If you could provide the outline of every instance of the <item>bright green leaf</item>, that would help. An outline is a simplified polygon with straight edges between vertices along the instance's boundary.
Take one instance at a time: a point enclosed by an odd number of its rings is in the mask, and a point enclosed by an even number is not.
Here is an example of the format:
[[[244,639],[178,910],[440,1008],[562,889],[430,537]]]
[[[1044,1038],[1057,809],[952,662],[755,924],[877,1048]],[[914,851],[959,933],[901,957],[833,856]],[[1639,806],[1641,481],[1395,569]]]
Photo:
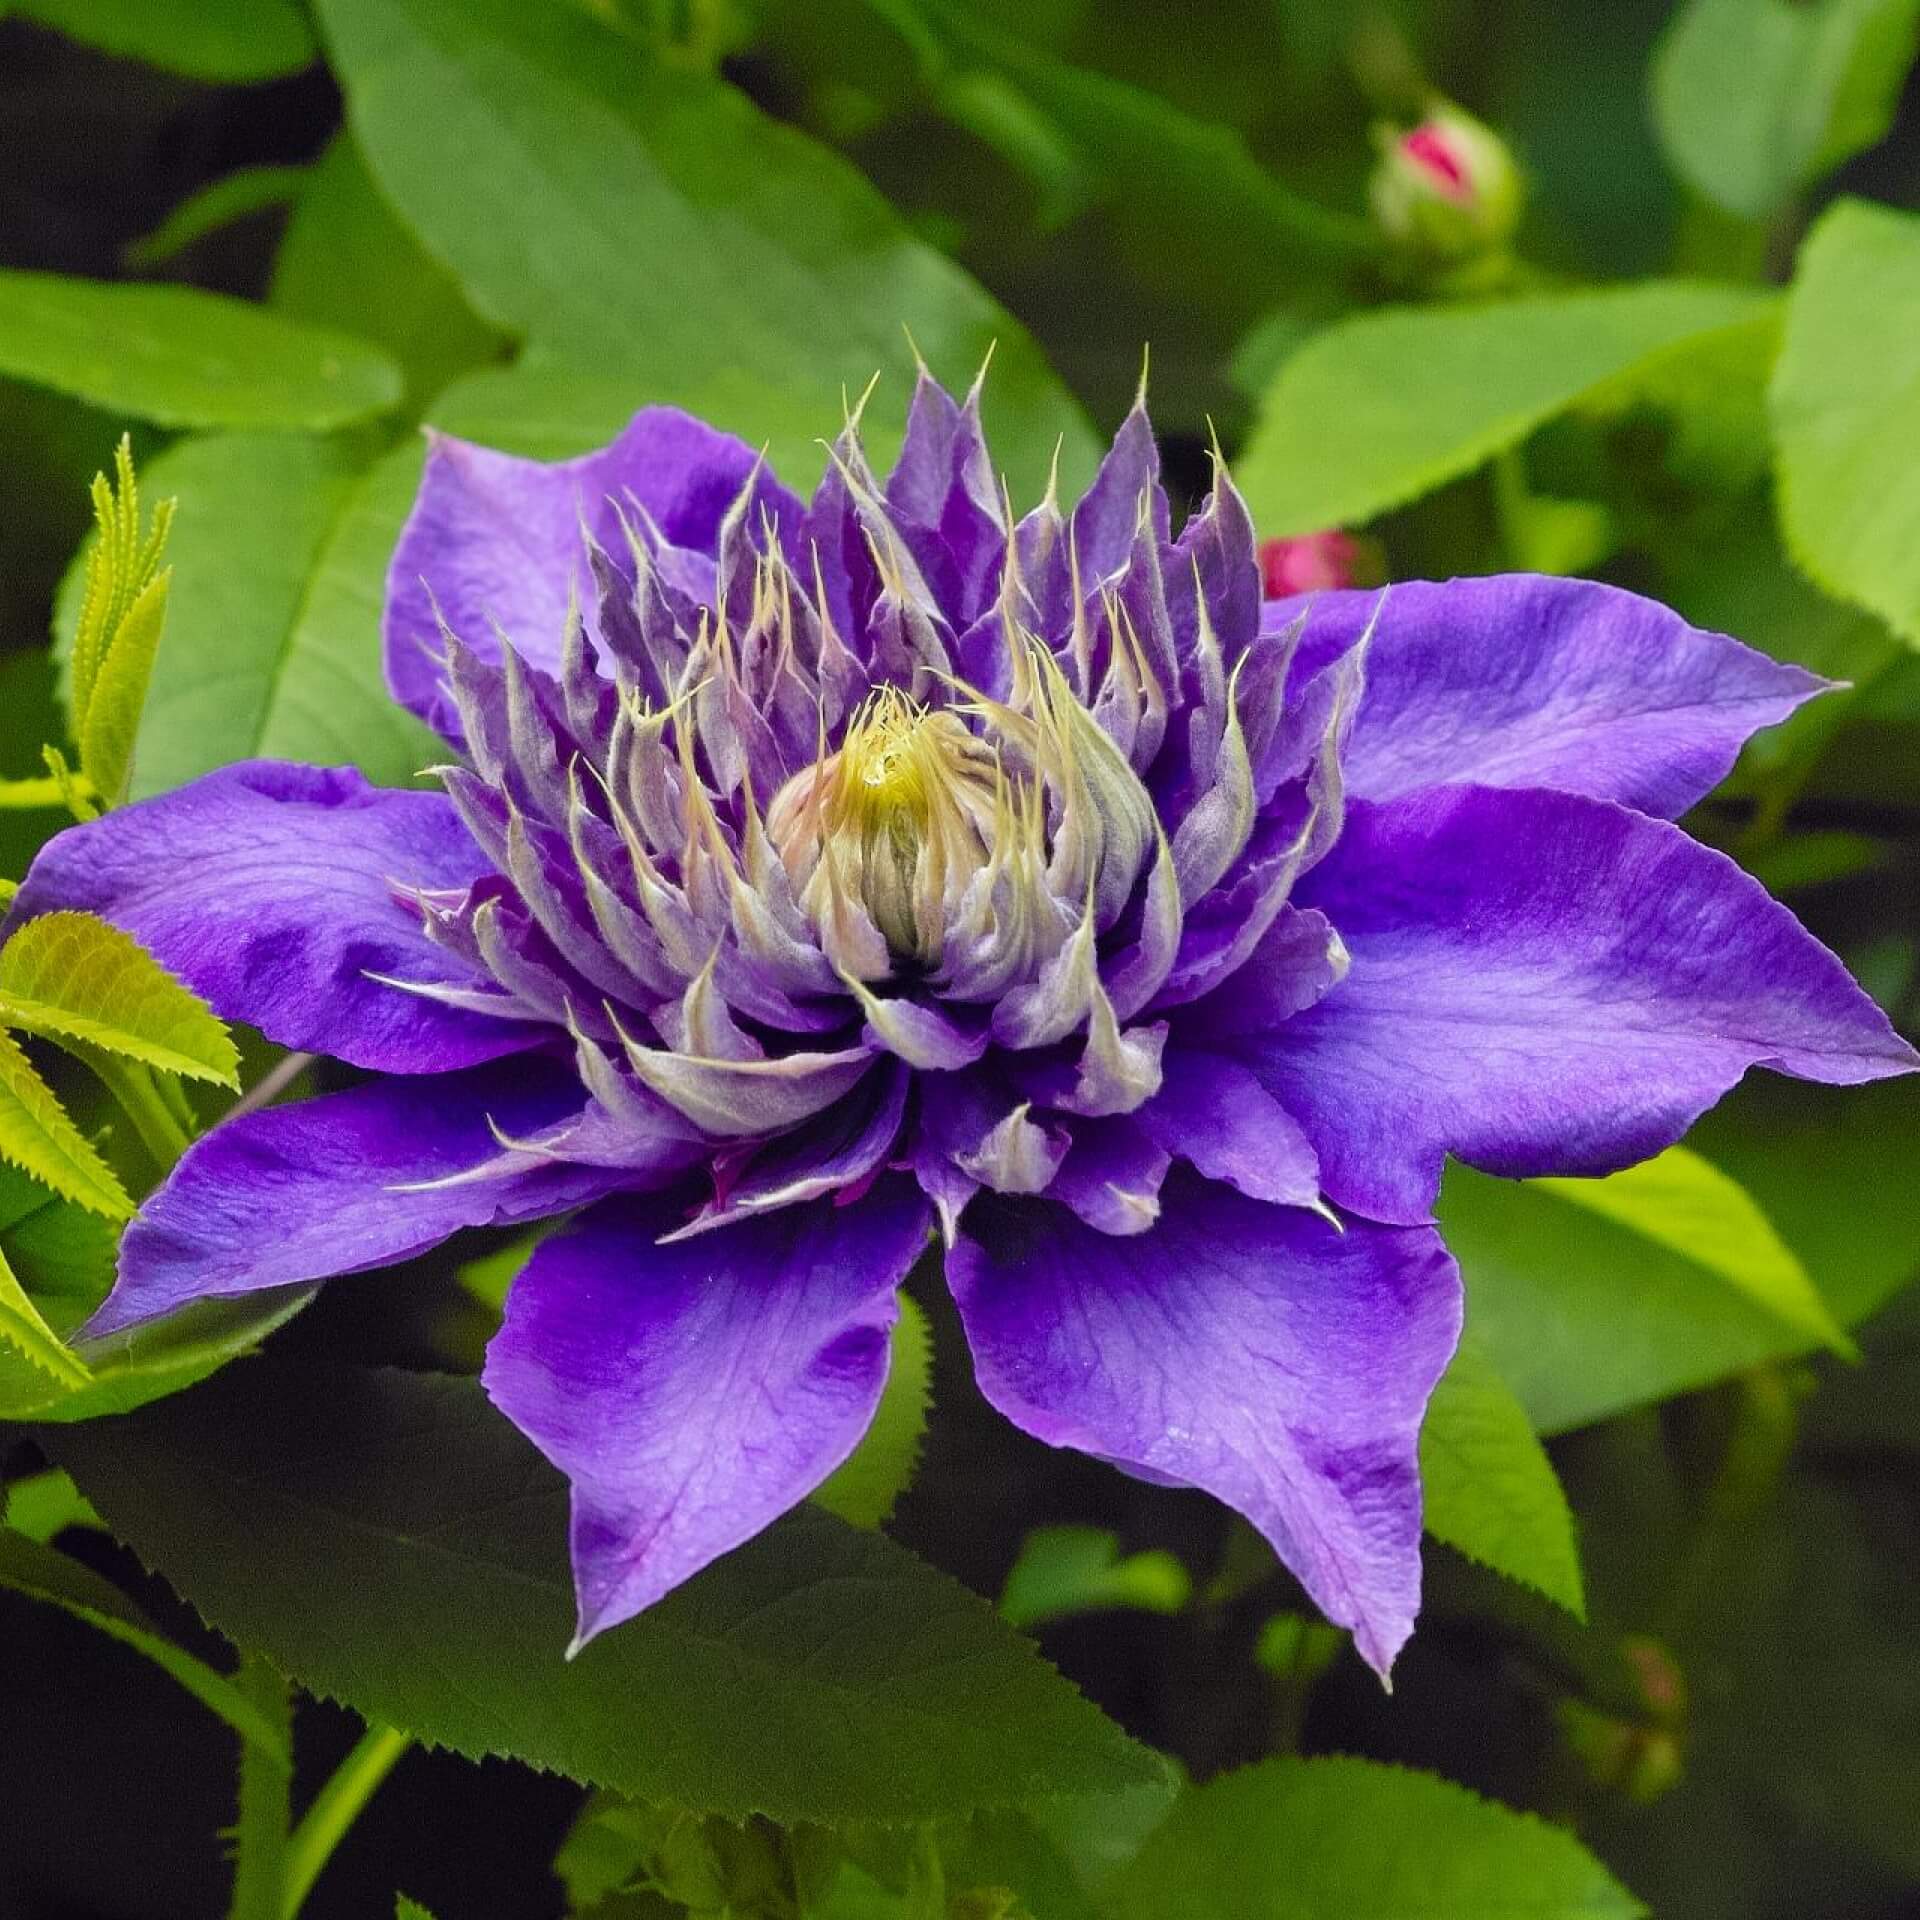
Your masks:
[[[332,428],[390,411],[401,395],[400,372],[382,352],[347,335],[294,323],[244,301],[183,286],[100,282],[18,270],[0,270],[0,372],[74,395],[102,409],[176,427]]]
[[[1027,1629],[1045,1622],[1110,1608],[1174,1614],[1186,1606],[1192,1589],[1187,1568],[1172,1553],[1155,1549],[1122,1556],[1116,1534],[1087,1526],[1062,1525],[1035,1528],[1028,1533],[1004,1586],[999,1604],[1003,1618]]]
[[[1650,69],[1654,119],[1667,155],[1691,185],[1726,211],[1756,221],[1770,218],[1799,190],[1886,136],[1920,37],[1920,0],[1689,0],[1670,21]]]
[[[633,1620],[564,1659],[574,1620],[564,1483],[492,1407],[474,1381],[393,1373],[324,1373],[262,1361],[128,1420],[41,1431],[40,1438],[122,1536],[212,1621],[319,1693],[465,1755],[504,1754],[645,1800],[740,1816],[757,1809],[779,1819],[918,1819],[1057,1793],[1102,1791],[1154,1776],[1158,1763],[1099,1715],[972,1595],[886,1539],[804,1506]]]
[[[84,1364],[56,1334],[25,1291],[4,1256],[0,1252],[0,1338],[62,1388],[83,1389],[92,1378]]]
[[[80,771],[106,807],[123,800],[132,771],[134,748],[148,694],[153,667],[164,630],[170,587],[170,573],[164,572],[153,579],[118,624],[95,678],[79,734]]]
[[[6,1528],[42,1545],[48,1544],[69,1527],[104,1532],[104,1524],[64,1471],[49,1469],[8,1484],[0,1511]]]
[[[238,1090],[239,1054],[224,1023],[127,933],[90,913],[60,910],[26,922],[0,948],[0,1021],[61,1040],[75,1040],[172,1072]]]
[[[12,0],[12,10],[109,54],[136,59],[203,81],[234,83],[260,81],[299,70],[314,61],[317,49],[298,0]]]
[[[911,1481],[917,1465],[930,1407],[932,1355],[931,1334],[924,1315],[909,1295],[899,1297],[900,1314],[891,1335],[891,1362],[888,1380],[872,1424],[854,1454],[812,1495],[813,1500],[852,1525],[868,1528],[883,1527]]]
[[[1566,1830],[1486,1800],[1439,1777],[1356,1759],[1274,1760],[1227,1774],[1185,1794],[1133,1863],[1111,1883],[1109,1907],[1123,1920],[1330,1920],[1425,1920],[1627,1920],[1646,1911]]]
[[[1855,1350],[1799,1261],[1739,1183],[1686,1147],[1674,1147],[1648,1161],[1601,1179],[1540,1179],[1536,1188],[1593,1212],[1679,1254],[1730,1285],[1798,1333],[1849,1357]]]
[[[175,1644],[120,1590],[69,1555],[6,1529],[0,1529],[0,1585],[68,1612],[151,1659],[198,1700],[250,1741],[259,1741],[290,1765],[285,1741],[233,1683]]]
[[[395,1920],[434,1920],[434,1917],[426,1907],[404,1895],[398,1895],[396,1899]]]
[[[60,1195],[110,1219],[126,1219],[134,1206],[117,1176],[76,1126],[11,1035],[0,1031],[0,1158],[18,1167]]]
[[[398,785],[435,757],[433,738],[387,696],[379,664],[379,615],[387,559],[417,479],[420,454],[411,445],[390,456],[401,464],[366,470],[353,450],[336,442],[291,435],[213,435],[180,442],[154,462],[147,478],[180,498],[172,541],[175,569],[169,639],[156,664],[137,743],[133,797],[165,791],[216,767],[256,755],[360,766],[371,778]],[[62,591],[60,627],[71,632],[77,583],[71,573]],[[385,485],[372,539],[361,533],[368,498]]]
[[[1283,364],[1235,473],[1263,534],[1287,535],[1364,522],[1471,471],[1559,415],[1585,406],[1611,412],[1634,403],[1645,384],[1673,379],[1674,363],[1695,355],[1728,355],[1750,367],[1754,335],[1772,327],[1776,297],[1758,291],[1676,281],[1467,307],[1387,310],[1348,320],[1321,333]]]
[[[236,221],[284,205],[298,197],[312,170],[305,166],[264,164],[239,168],[210,181],[176,206],[155,229],[124,247],[123,256],[129,266],[141,271],[169,262],[204,237]]]
[[[318,12],[346,90],[352,132],[383,192],[432,253],[452,267],[481,316],[527,337],[538,358],[630,383],[634,401],[682,401],[739,368],[810,405],[890,369],[875,408],[897,422],[909,391],[912,361],[903,326],[948,379],[967,380],[998,341],[986,405],[993,442],[1018,491],[1038,490],[1061,435],[1068,481],[1085,472],[1094,452],[1084,420],[1022,328],[955,265],[912,237],[891,208],[853,168],[797,130],[770,120],[726,82],[670,64],[567,6],[522,6],[518,0],[323,0]]]
[[[1821,218],[1801,251],[1771,396],[1779,465],[1779,503],[1784,534],[1791,556],[1828,592],[1879,615],[1910,642],[1920,646],[1920,477],[1920,325],[1920,218],[1857,201],[1841,201]]]
[[[1585,1617],[1584,1590],[1573,1522],[1560,1482],[1521,1405],[1471,1333],[1463,1341],[1431,1399],[1419,1440],[1426,1527],[1436,1538],[1507,1577],[1536,1588],[1581,1619]]]

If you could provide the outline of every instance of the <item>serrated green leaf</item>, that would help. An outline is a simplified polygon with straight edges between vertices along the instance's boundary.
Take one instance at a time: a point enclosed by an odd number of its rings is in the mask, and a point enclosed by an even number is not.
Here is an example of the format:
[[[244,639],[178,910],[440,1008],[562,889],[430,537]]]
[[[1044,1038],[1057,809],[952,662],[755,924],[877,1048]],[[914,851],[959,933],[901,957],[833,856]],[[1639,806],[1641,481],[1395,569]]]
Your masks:
[[[1802,1265],[1739,1183],[1687,1148],[1677,1146],[1645,1162],[1601,1179],[1540,1179],[1536,1188],[1623,1226],[1718,1277],[1798,1333],[1850,1358],[1856,1351]]]
[[[0,1021],[57,1039],[81,1042],[159,1069],[238,1090],[239,1053],[225,1025],[199,997],[167,971],[131,935],[90,913],[58,910],[25,923],[0,946]]]
[[[1342,1920],[1456,1920],[1629,1920],[1646,1910],[1566,1830],[1496,1804],[1439,1777],[1356,1759],[1272,1760],[1222,1776],[1185,1794],[1133,1863],[1110,1884],[1108,1907],[1121,1920]]]
[[[11,1035],[0,1031],[0,1156],[62,1196],[105,1217],[118,1220],[130,1217],[134,1206],[117,1176],[77,1128]]]
[[[296,0],[12,0],[12,10],[109,54],[136,59],[200,80],[233,83],[254,82],[297,71],[317,56],[312,34]]]
[[[171,570],[157,574],[118,622],[94,680],[79,733],[79,768],[105,806],[110,807],[124,799],[132,766],[134,746],[145,705],[153,667],[165,627]]]
[[[811,1495],[815,1502],[854,1526],[877,1529],[885,1524],[912,1480],[918,1461],[931,1403],[932,1336],[923,1313],[911,1297],[903,1293],[899,1300],[899,1317],[892,1332],[889,1376],[873,1423],[852,1456]]]
[[[169,1640],[141,1609],[104,1578],[62,1552],[7,1529],[0,1529],[0,1586],[64,1610],[147,1657],[244,1738],[260,1742],[290,1765],[286,1742],[232,1682]]]
[[[1771,395],[1779,471],[1779,506],[1786,543],[1795,561],[1830,594],[1879,615],[1910,644],[1920,644],[1920,469],[1912,450],[1920,441],[1920,302],[1920,218],[1858,201],[1840,201],[1821,217],[1801,250]]]
[[[395,1920],[434,1920],[434,1917],[426,1907],[404,1895],[398,1895],[396,1899]]]
[[[1669,159],[1690,185],[1728,212],[1757,222],[1775,214],[1796,192],[1886,136],[1920,37],[1920,0],[1687,0],[1663,34],[1650,71],[1655,124]]]
[[[85,1388],[92,1378],[87,1368],[47,1323],[0,1252],[0,1337],[59,1386],[71,1389]]]
[[[1387,310],[1348,320],[1316,336],[1282,366],[1234,473],[1263,534],[1289,535],[1360,523],[1425,494],[1520,443],[1548,421],[1584,405],[1611,411],[1633,402],[1637,381],[1672,378],[1673,363],[1688,356],[1726,354],[1738,365],[1753,366],[1752,336],[1773,326],[1777,297],[1752,290],[1675,280],[1580,294],[1535,297],[1476,307]]]
[[[410,445],[368,471],[353,448],[299,435],[235,434],[183,440],[154,462],[146,479],[181,498],[171,543],[175,571],[169,639],[156,664],[137,741],[132,793],[136,799],[169,789],[223,764],[257,755],[361,767],[371,778],[396,785],[434,758],[433,737],[386,696],[379,661],[379,617],[385,566],[417,480],[420,452]],[[71,634],[81,586],[72,569],[61,591],[57,627]],[[382,486],[381,511],[371,538],[360,536],[368,491]]]
[[[902,326],[949,379],[968,378],[998,340],[985,406],[996,453],[1020,494],[1038,490],[1062,435],[1066,484],[1088,471],[1095,451],[1084,419],[1020,324],[950,261],[915,239],[865,178],[798,130],[772,121],[724,81],[674,65],[567,6],[526,7],[517,0],[323,0],[317,11],[347,97],[353,136],[384,194],[433,255],[451,266],[478,314],[529,341],[529,358],[631,383],[636,400],[677,402],[744,367],[761,383],[815,406],[819,395],[861,390],[877,367],[894,373],[875,399],[875,418],[898,423],[911,385],[912,357]]]
[[[779,1819],[918,1819],[1025,1801],[1038,1793],[1099,1791],[1155,1776],[1158,1763],[1085,1702],[977,1599],[888,1540],[804,1506],[640,1616],[564,1660],[573,1622],[565,1484],[491,1406],[473,1380],[279,1366],[266,1359],[129,1419],[37,1433],[118,1532],[222,1630],[269,1656],[303,1684],[376,1720],[469,1755],[504,1754],[642,1799],[741,1817],[757,1809]]]
[[[1420,1462],[1427,1530],[1448,1545],[1509,1578],[1532,1586],[1579,1618],[1585,1619],[1584,1587],[1573,1522],[1560,1482],[1520,1403],[1475,1338],[1468,1333],[1434,1392],[1420,1434]]]
[[[401,375],[387,355],[350,336],[293,322],[238,299],[177,285],[100,282],[20,270],[0,269],[0,373],[66,392],[107,411],[177,427],[332,428],[387,412],[401,399]]]
[[[1049,1621],[1113,1608],[1166,1614],[1179,1613],[1191,1595],[1191,1579],[1184,1565],[1172,1553],[1156,1549],[1123,1556],[1117,1534],[1087,1526],[1064,1525],[1035,1528],[1028,1533],[1006,1580],[999,1603],[1002,1616],[1017,1627],[1030,1628]]]

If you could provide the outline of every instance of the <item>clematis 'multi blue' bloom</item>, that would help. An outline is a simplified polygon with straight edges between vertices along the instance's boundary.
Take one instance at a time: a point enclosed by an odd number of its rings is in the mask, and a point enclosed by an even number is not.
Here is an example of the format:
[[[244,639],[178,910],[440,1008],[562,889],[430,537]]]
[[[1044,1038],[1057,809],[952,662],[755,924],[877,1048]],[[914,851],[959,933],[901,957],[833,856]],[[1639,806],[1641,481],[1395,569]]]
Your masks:
[[[1084,499],[1009,520],[977,412],[921,378],[901,459],[882,483],[849,425],[811,502],[790,495],[742,444],[674,411],[647,410],[605,451],[552,466],[438,438],[392,567],[385,636],[391,689],[456,752],[437,793],[376,790],[351,772],[254,761],[60,835],[40,855],[13,914],[89,908],[126,926],[227,1015],[376,1075],[350,1090],[237,1119],[201,1139],[132,1223],[99,1333],[217,1297],[400,1260],[463,1228],[583,1211],[520,1274],[484,1370],[492,1398],[570,1477],[581,1637],[629,1617],[805,1496],[856,1446],[882,1391],[896,1288],[937,1228],[984,1394],[1021,1428],[1156,1481],[1202,1487],[1243,1513],[1383,1672],[1418,1606],[1417,1426],[1461,1325],[1461,1282],[1432,1219],[1443,1154],[1507,1175],[1603,1173],[1664,1148],[1752,1064],[1841,1084],[1907,1071],[1916,1058],[1834,959],[1737,867],[1667,823],[1820,684],[1621,590],[1513,576],[1263,604],[1254,530],[1227,475],[1174,538],[1145,410],[1134,408]]]

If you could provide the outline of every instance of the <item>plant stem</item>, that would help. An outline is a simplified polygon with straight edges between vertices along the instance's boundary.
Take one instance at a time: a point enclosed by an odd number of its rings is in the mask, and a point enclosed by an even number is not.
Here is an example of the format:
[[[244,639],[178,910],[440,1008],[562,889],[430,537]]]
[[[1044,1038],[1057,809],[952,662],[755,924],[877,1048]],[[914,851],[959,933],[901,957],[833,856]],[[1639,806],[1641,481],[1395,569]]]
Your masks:
[[[163,1171],[171,1169],[191,1143],[192,1135],[171,1104],[164,1098],[149,1067],[91,1047],[86,1054],[87,1062],[125,1113],[151,1156]]]
[[[292,1773],[284,1759],[255,1740],[242,1743],[239,1778],[238,1813],[235,1829],[235,1868],[229,1920],[281,1920]],[[243,1654],[234,1684],[291,1740],[291,1691],[285,1678],[262,1656]]]
[[[286,1850],[278,1920],[293,1920],[329,1858],[369,1799],[411,1745],[413,1737],[390,1727],[371,1726],[322,1788],[295,1828]]]

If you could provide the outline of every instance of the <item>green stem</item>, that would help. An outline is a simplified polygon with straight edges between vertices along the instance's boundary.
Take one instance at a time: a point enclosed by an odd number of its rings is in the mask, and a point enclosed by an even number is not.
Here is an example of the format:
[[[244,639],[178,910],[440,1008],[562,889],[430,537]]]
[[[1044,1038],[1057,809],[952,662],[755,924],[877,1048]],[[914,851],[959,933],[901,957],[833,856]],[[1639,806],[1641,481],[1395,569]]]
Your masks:
[[[370,1798],[412,1744],[412,1736],[389,1727],[371,1726],[322,1788],[294,1830],[286,1851],[278,1920],[293,1920],[330,1856]]]
[[[238,1815],[235,1828],[235,1868],[229,1920],[281,1920],[292,1774],[284,1759],[258,1741],[243,1741],[240,1760]],[[262,1656],[244,1654],[234,1684],[291,1740],[291,1693],[286,1679]]]
[[[91,1047],[86,1055],[89,1064],[127,1116],[150,1154],[163,1171],[171,1168],[191,1145],[192,1135],[173,1105],[164,1097],[149,1067]]]

